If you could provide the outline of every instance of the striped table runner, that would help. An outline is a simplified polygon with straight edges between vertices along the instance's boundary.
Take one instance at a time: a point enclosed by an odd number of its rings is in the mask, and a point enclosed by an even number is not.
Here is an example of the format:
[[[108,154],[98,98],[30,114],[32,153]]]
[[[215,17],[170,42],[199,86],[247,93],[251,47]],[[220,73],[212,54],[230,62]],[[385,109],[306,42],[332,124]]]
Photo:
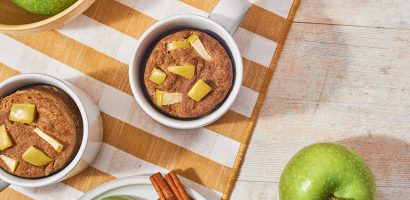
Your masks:
[[[104,124],[104,143],[100,153],[95,162],[81,174],[57,184],[45,187],[31,189],[12,186],[0,193],[0,199],[76,199],[86,192],[105,182],[121,177],[176,169],[185,184],[197,190],[209,199],[225,199],[229,197],[234,183],[268,85],[280,54],[285,39],[298,4],[298,0],[253,0],[251,8],[234,37],[243,55],[245,76],[240,94],[233,107],[218,121],[204,128],[193,130],[177,130],[162,126],[147,116],[138,106],[132,95],[128,80],[128,61],[133,48],[143,32],[158,20],[177,14],[193,14],[208,16],[218,4],[219,0],[97,0],[90,9],[71,22],[57,30],[21,36],[0,34],[0,80],[21,73],[35,72],[48,74],[66,80],[87,92],[98,105],[101,111]]]

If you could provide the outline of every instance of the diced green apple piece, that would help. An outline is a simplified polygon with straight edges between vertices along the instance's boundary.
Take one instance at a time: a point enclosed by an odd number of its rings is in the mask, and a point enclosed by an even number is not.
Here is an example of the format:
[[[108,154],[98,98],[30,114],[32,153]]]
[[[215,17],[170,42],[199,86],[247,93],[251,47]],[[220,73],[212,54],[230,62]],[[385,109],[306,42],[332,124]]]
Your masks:
[[[22,159],[27,162],[35,166],[41,167],[46,165],[53,161],[53,159],[48,156],[42,151],[38,149],[33,146],[30,146],[24,153],[22,156]]]
[[[31,104],[12,104],[11,110],[9,116],[9,120],[17,122],[25,123],[29,124],[33,122],[36,116],[36,110],[35,105]]]
[[[170,105],[182,102],[182,97],[183,97],[182,93],[170,93],[159,90],[156,90],[156,101],[158,106],[166,105]]]
[[[179,66],[169,66],[167,70],[172,73],[182,76],[186,78],[193,78],[195,74],[195,66],[193,65],[183,65]]]
[[[155,68],[153,68],[153,70],[149,79],[150,80],[155,83],[159,85],[163,83],[165,80],[167,75],[162,70]]]
[[[5,155],[0,155],[1,160],[3,160],[3,161],[7,166],[11,172],[14,172],[16,169],[19,163],[19,161],[18,160],[14,160],[14,159]]]
[[[172,93],[164,92],[163,95],[162,101],[162,105],[170,105],[182,102],[182,97],[183,97],[182,93]]]
[[[187,39],[187,41],[191,44],[195,41],[199,39],[199,36],[196,34],[191,34]]]
[[[188,41],[201,57],[207,61],[212,61],[213,59],[209,54],[205,47],[204,46],[199,38],[199,36],[195,34],[193,34],[187,38]]]
[[[166,49],[168,51],[179,49],[183,49],[188,48],[190,47],[190,43],[185,39],[186,40],[174,41],[172,42],[167,44]]]
[[[10,138],[7,132],[5,125],[1,125],[0,128],[0,150],[3,150],[8,148],[12,146],[12,143]]]
[[[206,82],[201,79],[199,79],[194,85],[188,93],[188,96],[194,100],[198,102],[202,100],[212,89]]]
[[[160,90],[156,90],[155,95],[156,102],[158,106],[162,106],[162,102],[163,94],[164,92]]]
[[[34,131],[36,133],[44,140],[52,146],[56,151],[60,153],[63,149],[63,145],[53,138],[40,129],[39,128],[35,128]]]

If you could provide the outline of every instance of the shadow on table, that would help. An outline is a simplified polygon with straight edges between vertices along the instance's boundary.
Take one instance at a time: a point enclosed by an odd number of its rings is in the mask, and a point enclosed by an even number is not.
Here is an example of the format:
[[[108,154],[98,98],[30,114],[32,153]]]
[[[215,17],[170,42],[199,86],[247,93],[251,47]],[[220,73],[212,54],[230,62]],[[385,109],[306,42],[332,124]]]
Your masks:
[[[194,181],[202,185],[203,185],[203,183],[201,179],[198,175],[196,171],[192,168],[189,168],[184,170],[178,169],[177,169],[174,171],[178,174],[186,176],[184,177],[189,177],[190,180],[196,180]]]
[[[339,142],[348,146],[355,150],[366,160],[374,175],[375,175],[376,183],[378,187],[378,199],[391,199],[393,193],[397,194],[402,192],[400,188],[410,188],[410,144],[398,139],[388,137],[376,136],[372,136],[369,134],[370,137],[359,137],[349,138],[339,141]]]

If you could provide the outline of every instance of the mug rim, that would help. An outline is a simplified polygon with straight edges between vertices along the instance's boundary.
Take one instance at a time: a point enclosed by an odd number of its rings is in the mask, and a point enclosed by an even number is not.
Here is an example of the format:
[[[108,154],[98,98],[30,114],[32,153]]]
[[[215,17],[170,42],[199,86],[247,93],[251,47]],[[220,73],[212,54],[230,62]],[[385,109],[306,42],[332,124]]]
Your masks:
[[[181,15],[176,15],[162,19],[147,29],[139,39],[133,51],[129,64],[129,77],[131,89],[137,102],[142,109],[147,114],[153,119],[160,123],[169,127],[181,129],[191,129],[203,127],[215,121],[228,111],[236,99],[242,86],[243,74],[243,61],[238,47],[231,34],[221,25],[209,18],[193,14],[183,14]],[[184,119],[176,119],[168,116],[156,110],[148,101],[152,101],[143,94],[143,90],[144,90],[138,80],[141,79],[136,76],[140,68],[135,63],[138,58],[144,56],[145,50],[139,56],[137,54],[141,46],[150,34],[155,30],[164,24],[181,19],[199,20],[217,29],[221,33],[215,33],[225,41],[228,49],[232,54],[232,60],[235,73],[231,90],[220,105],[220,106],[206,115],[195,119],[186,120]]]
[[[47,185],[55,183],[63,180],[66,176],[70,174],[80,161],[84,154],[88,143],[89,137],[89,129],[88,118],[85,107],[83,103],[68,83],[55,77],[46,74],[38,73],[24,73],[17,75],[13,76],[5,80],[0,83],[0,90],[4,87],[19,81],[29,80],[30,81],[38,82],[38,84],[46,84],[51,85],[58,88],[62,90],[72,98],[80,112],[83,125],[82,138],[79,148],[75,156],[71,159],[70,163],[63,168],[57,172],[51,175],[32,179],[28,178],[21,177],[8,173],[4,169],[0,168],[0,179],[10,184],[25,187],[38,187]],[[25,86],[21,87],[12,87],[11,92],[15,91]],[[33,83],[29,83],[25,85],[26,86],[33,85]]]

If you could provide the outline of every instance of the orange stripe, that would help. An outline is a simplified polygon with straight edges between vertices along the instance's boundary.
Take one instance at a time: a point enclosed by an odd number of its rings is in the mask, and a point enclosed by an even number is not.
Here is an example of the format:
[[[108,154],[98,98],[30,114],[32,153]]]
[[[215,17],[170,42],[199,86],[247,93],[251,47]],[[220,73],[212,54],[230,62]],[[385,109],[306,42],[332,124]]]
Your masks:
[[[130,154],[154,164],[170,170],[175,170],[183,176],[193,181],[218,191],[223,191],[226,185],[231,169],[213,161],[194,153],[174,144],[123,122],[103,113],[102,116],[104,124],[104,142],[109,144]]]
[[[1,63],[0,64],[0,81],[2,81],[12,76],[19,74],[20,73],[16,71],[5,65]]]
[[[128,78],[128,67],[127,65],[93,49],[55,31],[48,31],[44,32],[26,35],[7,35],[10,37],[29,46],[34,49],[78,70],[94,78],[112,86],[120,90],[132,95],[127,76]]]
[[[99,170],[92,167],[89,167],[86,169],[81,173],[71,178],[64,181],[62,182],[78,190],[83,192],[87,192],[96,187],[104,183],[115,179],[116,178],[112,176]]]
[[[241,143],[243,136],[246,132],[246,128],[250,122],[249,118],[246,117],[230,110],[226,113],[220,118],[215,122],[207,126],[207,128],[220,134],[237,141]]]
[[[197,8],[209,13],[210,13],[219,2],[219,0],[180,0],[180,1]]]
[[[282,31],[286,22],[286,19],[267,10],[258,6],[253,4],[249,10],[245,18],[241,24],[241,27],[265,37],[274,41],[278,42]]]
[[[129,7],[114,0],[97,0],[84,14],[91,18],[119,31],[125,34],[135,38],[139,38],[143,32],[156,22],[156,20],[137,11]]]
[[[264,76],[267,70],[265,67],[257,63],[244,58],[243,57],[244,70],[244,74],[243,85],[256,91],[260,91],[260,89],[262,85],[263,79],[260,77],[264,77]]]
[[[0,199],[9,200],[30,200],[33,199],[19,192],[14,190],[9,187],[4,190],[0,192]]]

